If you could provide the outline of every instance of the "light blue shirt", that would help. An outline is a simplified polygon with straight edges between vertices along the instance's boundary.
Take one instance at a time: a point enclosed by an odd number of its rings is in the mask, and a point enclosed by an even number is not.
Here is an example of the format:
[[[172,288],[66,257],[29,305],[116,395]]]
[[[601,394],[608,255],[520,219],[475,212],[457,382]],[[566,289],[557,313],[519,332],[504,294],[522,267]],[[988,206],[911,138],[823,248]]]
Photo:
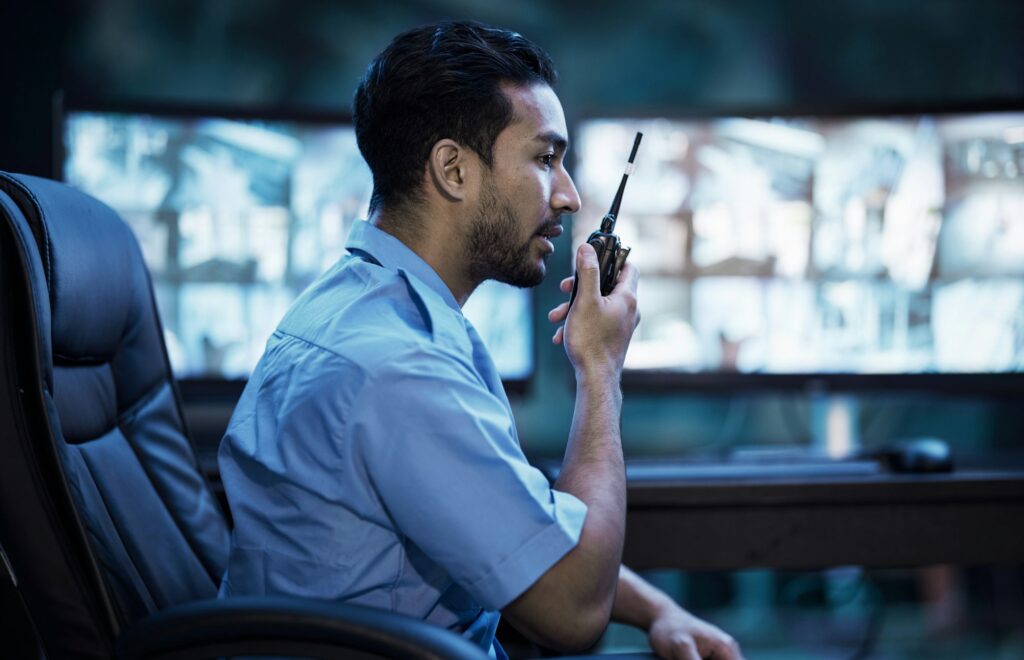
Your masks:
[[[439,275],[399,240],[363,221],[353,227],[346,255],[301,295],[274,332],[237,406],[219,452],[219,466],[234,520],[231,552],[220,595],[287,594],[356,603],[411,615],[461,632],[490,652],[499,610],[519,596],[578,542],[587,507],[574,496],[551,489],[543,475],[527,463],[519,444],[511,410],[490,355]]]

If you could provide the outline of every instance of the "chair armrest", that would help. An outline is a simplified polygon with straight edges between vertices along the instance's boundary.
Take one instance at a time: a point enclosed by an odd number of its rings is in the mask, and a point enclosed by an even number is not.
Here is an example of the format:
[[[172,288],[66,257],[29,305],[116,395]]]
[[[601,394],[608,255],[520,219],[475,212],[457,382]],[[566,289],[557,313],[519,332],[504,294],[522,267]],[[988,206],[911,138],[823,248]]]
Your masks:
[[[197,601],[155,613],[125,630],[117,641],[117,656],[123,659],[215,658],[236,655],[275,655],[279,656],[385,658],[393,657],[431,659],[453,658],[479,660],[489,658],[482,649],[456,633],[411,617],[371,608],[312,599],[267,596],[263,597],[237,597]]]

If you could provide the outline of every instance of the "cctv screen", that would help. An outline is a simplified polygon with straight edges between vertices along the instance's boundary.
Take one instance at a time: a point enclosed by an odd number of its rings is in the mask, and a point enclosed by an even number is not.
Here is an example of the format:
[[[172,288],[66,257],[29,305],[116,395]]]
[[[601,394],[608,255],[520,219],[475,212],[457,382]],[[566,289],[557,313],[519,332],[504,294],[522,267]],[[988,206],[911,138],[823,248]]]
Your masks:
[[[576,179],[584,205],[574,222],[573,239],[578,246],[594,230],[613,199],[636,131],[645,133],[622,203],[617,230],[641,271],[640,302],[643,317],[626,358],[627,369],[706,373],[812,374],[1003,373],[1024,371],[1024,112],[843,117],[753,117],[593,119],[578,125]]]
[[[354,131],[349,124],[293,120],[257,120],[82,110],[68,112],[64,119],[64,180],[115,208],[135,231],[151,273],[172,365],[178,378],[246,379],[261,355],[266,341],[295,297],[344,253],[346,237],[353,224],[366,217],[373,180],[356,146]],[[530,291],[488,281],[475,292],[463,311],[482,335],[504,380],[524,380],[533,372],[532,308]]]

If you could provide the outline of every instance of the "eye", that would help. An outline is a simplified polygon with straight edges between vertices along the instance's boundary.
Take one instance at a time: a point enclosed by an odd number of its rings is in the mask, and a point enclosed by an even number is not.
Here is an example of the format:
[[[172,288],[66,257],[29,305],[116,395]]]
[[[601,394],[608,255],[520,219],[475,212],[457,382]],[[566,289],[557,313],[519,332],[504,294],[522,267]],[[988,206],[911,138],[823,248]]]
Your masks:
[[[552,165],[555,158],[555,154],[551,153],[543,154],[539,159],[540,161],[545,167],[550,168]]]

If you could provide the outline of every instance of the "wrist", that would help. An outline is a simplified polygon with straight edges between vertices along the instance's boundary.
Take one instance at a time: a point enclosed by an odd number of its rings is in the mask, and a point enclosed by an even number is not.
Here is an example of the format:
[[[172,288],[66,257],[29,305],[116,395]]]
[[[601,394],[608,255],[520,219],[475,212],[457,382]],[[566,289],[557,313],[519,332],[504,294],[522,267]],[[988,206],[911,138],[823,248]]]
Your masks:
[[[574,365],[576,379],[577,383],[584,385],[606,385],[610,383],[614,384],[617,390],[621,375],[621,367],[610,361],[589,360],[589,361]]]
[[[644,620],[639,627],[645,630],[649,630],[654,623],[669,614],[676,609],[680,609],[676,602],[663,593],[658,593],[650,598],[646,604],[647,606],[643,614]]]
[[[576,390],[577,400],[597,400],[604,401],[606,405],[612,405],[610,409],[617,414],[621,411],[622,399],[622,393],[620,385],[621,372],[615,369],[592,368],[592,369],[576,369]]]

